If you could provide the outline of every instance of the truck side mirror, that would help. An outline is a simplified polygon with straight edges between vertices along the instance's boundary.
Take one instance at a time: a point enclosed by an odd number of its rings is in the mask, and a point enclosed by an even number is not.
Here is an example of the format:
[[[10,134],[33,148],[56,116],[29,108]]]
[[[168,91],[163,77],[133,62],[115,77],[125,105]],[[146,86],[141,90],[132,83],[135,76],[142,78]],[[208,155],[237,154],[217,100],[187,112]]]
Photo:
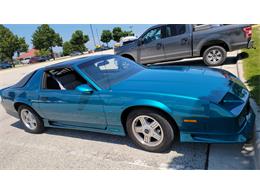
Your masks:
[[[143,44],[143,40],[142,39],[138,39],[137,44],[139,46],[141,46]]]

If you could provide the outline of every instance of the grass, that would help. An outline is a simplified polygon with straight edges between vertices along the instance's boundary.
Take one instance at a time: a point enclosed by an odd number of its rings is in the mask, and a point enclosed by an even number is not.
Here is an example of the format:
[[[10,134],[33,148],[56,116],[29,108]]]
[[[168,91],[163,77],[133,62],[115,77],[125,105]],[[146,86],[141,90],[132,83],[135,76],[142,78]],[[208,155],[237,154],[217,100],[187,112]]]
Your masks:
[[[253,40],[255,41],[255,45],[256,49],[244,50],[242,50],[248,54],[247,58],[243,59],[244,76],[247,81],[247,85],[249,86],[252,98],[255,99],[256,102],[259,106],[260,104],[260,28],[259,26],[254,28],[253,29]]]

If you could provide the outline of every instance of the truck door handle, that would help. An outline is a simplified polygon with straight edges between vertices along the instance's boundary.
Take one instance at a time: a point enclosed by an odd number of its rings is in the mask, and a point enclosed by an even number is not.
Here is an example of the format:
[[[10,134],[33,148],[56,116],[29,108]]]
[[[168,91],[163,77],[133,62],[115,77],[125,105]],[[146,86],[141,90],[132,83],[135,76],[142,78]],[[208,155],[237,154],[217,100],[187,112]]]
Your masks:
[[[162,45],[162,43],[157,43],[156,45],[156,49],[161,49]]]
[[[188,38],[184,38],[182,39],[181,40],[181,44],[183,45],[187,43],[188,42]]]

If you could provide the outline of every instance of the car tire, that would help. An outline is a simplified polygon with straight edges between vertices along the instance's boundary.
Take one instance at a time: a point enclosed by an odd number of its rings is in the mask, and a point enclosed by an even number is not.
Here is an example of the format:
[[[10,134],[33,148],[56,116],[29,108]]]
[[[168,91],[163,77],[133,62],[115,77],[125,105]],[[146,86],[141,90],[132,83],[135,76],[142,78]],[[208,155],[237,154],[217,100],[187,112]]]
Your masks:
[[[226,51],[223,47],[219,46],[212,46],[208,48],[203,52],[203,60],[206,65],[211,66],[218,66],[223,64],[226,59],[227,52]]]
[[[151,152],[164,152],[170,148],[174,139],[174,130],[171,124],[164,115],[164,114],[156,110],[150,109],[152,110],[144,109],[138,109],[130,112],[127,117],[126,126],[127,132],[129,136],[135,144],[144,150]],[[143,119],[146,121],[142,123]]]
[[[44,130],[44,125],[43,121],[39,115],[31,108],[30,107],[25,105],[21,105],[20,107],[19,105],[18,111],[20,120],[26,132],[32,133],[34,134],[38,134],[43,133],[45,129]]]

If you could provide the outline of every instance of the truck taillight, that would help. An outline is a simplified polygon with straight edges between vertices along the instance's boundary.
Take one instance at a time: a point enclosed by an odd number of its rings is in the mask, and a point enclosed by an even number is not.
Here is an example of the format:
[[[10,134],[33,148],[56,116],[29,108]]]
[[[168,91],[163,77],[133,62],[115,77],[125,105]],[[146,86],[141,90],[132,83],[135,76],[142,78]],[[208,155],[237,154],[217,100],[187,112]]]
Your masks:
[[[250,38],[252,35],[252,27],[250,26],[248,27],[244,27],[243,30],[244,34],[246,38]]]

